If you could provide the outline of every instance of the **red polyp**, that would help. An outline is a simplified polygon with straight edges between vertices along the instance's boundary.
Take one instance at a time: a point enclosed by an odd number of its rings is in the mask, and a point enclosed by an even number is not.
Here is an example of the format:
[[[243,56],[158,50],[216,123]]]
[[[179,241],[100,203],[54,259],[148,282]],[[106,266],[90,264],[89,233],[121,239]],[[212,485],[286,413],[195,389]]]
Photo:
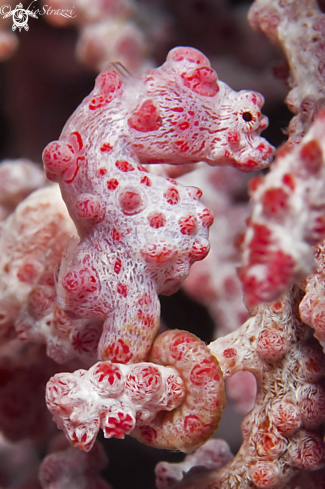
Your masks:
[[[61,174],[67,170],[69,166],[75,164],[75,155],[73,151],[72,147],[62,142],[55,141],[48,144],[44,151],[42,156],[44,165],[49,173],[56,175]]]
[[[75,164],[71,164],[66,170],[63,174],[62,178],[65,183],[72,183],[75,179],[77,175],[79,170],[79,166],[81,162],[84,163],[87,161],[83,158],[77,158]]]
[[[171,51],[168,55],[167,59],[170,59],[176,62],[178,62],[186,60],[190,62],[195,63],[198,65],[210,66],[209,60],[199,51],[190,47],[177,47]]]
[[[142,196],[140,192],[137,188],[133,187],[126,187],[120,191],[119,196],[119,202],[122,209],[123,213],[127,215],[131,215],[139,213],[143,208],[143,201]]]
[[[50,313],[55,299],[55,292],[52,287],[46,286],[37,285],[31,290],[28,303],[30,308],[32,308],[34,317],[37,318],[41,318]]]
[[[122,266],[122,263],[120,259],[118,258],[117,258],[114,265],[114,272],[117,274],[119,274],[121,270]]]
[[[176,248],[168,243],[158,243],[156,244],[148,245],[145,250],[141,250],[141,254],[144,258],[147,263],[155,264],[159,266],[159,264],[162,265],[172,260],[177,256],[178,252]]]
[[[272,360],[276,360],[281,357],[285,353],[286,349],[286,343],[284,338],[283,333],[274,329],[265,329],[260,332],[258,339],[257,345],[257,349],[258,353],[267,359]]]
[[[293,465],[299,468],[306,470],[316,470],[322,467],[324,463],[325,450],[324,443],[317,435],[312,432],[301,432],[301,439],[293,449],[291,453],[291,460]]]
[[[256,149],[261,153],[268,156],[272,154],[273,154],[273,150],[272,146],[271,146],[265,142],[258,145]]]
[[[105,380],[106,381],[112,386],[115,384],[120,382],[121,378],[121,372],[117,365],[112,364],[107,362],[101,362],[97,364],[97,366],[94,371],[94,375],[96,379],[97,382],[101,383]]]
[[[225,349],[222,353],[223,356],[228,359],[234,358],[237,354],[237,350],[234,348],[227,348],[229,349]]]
[[[115,166],[121,171],[126,173],[127,172],[134,171],[135,169],[135,168],[132,164],[127,161],[121,161],[119,160],[115,162]]]
[[[258,250],[252,250],[251,259],[251,264],[264,264],[265,268],[264,272],[266,276],[259,280],[254,276],[248,273],[245,267],[239,270],[240,278],[244,286],[245,301],[249,306],[253,306],[262,301],[271,301],[276,299],[283,291],[293,278],[295,269],[295,263],[291,255],[286,254],[281,250],[272,252],[267,250]]]
[[[117,94],[122,84],[120,79],[115,72],[106,72],[101,74],[96,78],[95,87],[89,106],[89,110],[95,110],[104,106],[110,103]]]
[[[271,285],[280,290],[289,283],[292,278],[293,278],[295,266],[295,262],[291,255],[285,253],[281,249],[269,255],[269,259],[270,259],[268,268],[269,272],[268,278]]]
[[[114,149],[113,148],[109,143],[103,143],[101,147],[100,146],[100,151],[105,152],[110,152]]]
[[[272,419],[274,424],[279,432],[283,434],[288,435],[295,433],[299,428],[301,424],[301,417],[298,408],[291,402],[290,402],[284,400],[279,403],[274,404],[272,411]]]
[[[279,13],[274,9],[273,10],[269,9],[265,9],[261,14],[259,17],[259,24],[261,29],[265,32],[275,31],[278,27],[281,21],[281,18]]]
[[[131,368],[130,372],[126,379],[125,385],[127,393],[130,398],[135,401],[142,402],[146,399],[148,400],[159,394],[161,389],[162,383],[162,378],[160,373],[158,369],[152,365],[144,366],[140,364]]]
[[[257,435],[255,439],[255,442],[258,455],[262,457],[266,457],[274,460],[278,458],[278,457],[284,449],[283,439],[271,431],[265,431],[261,430]]]
[[[208,382],[211,379],[218,381],[220,380],[220,375],[219,377],[218,371],[215,364],[210,360],[203,360],[200,365],[195,365],[192,369],[190,373],[190,379],[193,384],[197,385],[201,385]]]
[[[36,266],[38,265],[38,263],[26,262],[21,265],[17,272],[17,278],[22,282],[31,284],[35,282],[39,275],[40,271],[40,266]]]
[[[308,143],[303,144],[300,150],[300,155],[305,167],[307,171],[313,174],[319,172],[322,167],[323,163],[323,155],[322,150],[317,140],[313,140],[306,142]]]
[[[249,259],[249,263],[252,265],[258,263],[263,263],[267,260],[267,256],[268,252],[267,249],[271,242],[271,231],[266,225],[254,223],[252,227],[254,231],[254,235],[249,244],[250,252]]]
[[[127,285],[120,283],[118,283],[117,287],[117,291],[122,297],[126,298],[127,296],[127,292],[128,288]]]
[[[104,212],[101,212],[101,208],[100,203],[97,197],[91,194],[84,194],[79,194],[76,204],[76,211],[79,218],[84,219],[93,219],[95,218],[97,222],[104,219]]]
[[[144,184],[145,186],[149,186],[150,188],[151,184],[151,181],[148,176],[147,177],[146,175],[142,177],[140,181],[140,183]]]
[[[131,432],[135,425],[135,421],[130,414],[119,412],[113,415],[109,416],[102,424],[103,429],[105,438],[115,437],[120,439],[124,439],[125,435]]]
[[[86,353],[92,353],[93,357],[95,355],[100,337],[99,331],[93,328],[91,324],[89,324],[88,327],[81,331],[78,331],[72,335],[71,339],[71,343],[73,347],[79,354]]]
[[[196,187],[188,187],[188,191],[192,198],[195,200],[199,201],[201,198],[203,193],[202,190]]]
[[[321,333],[325,333],[325,305],[322,300],[318,300],[311,304],[307,296],[306,299],[300,303],[300,315],[302,320],[307,324],[313,327],[317,331]]]
[[[197,415],[189,415],[184,418],[184,428],[185,432],[190,432],[190,433],[199,435],[199,434],[204,432],[204,427],[200,419]]]
[[[130,127],[140,132],[149,132],[158,130],[162,123],[161,117],[159,115],[159,111],[157,107],[153,103],[151,100],[145,100],[142,104],[131,116],[128,120],[128,123]]]
[[[164,192],[164,196],[167,201],[170,205],[176,205],[179,201],[179,193],[177,189],[172,187],[170,187]]]
[[[154,429],[148,426],[142,426],[144,427],[140,427],[139,430],[144,441],[146,443],[150,445],[157,439],[157,431]]]
[[[170,346],[170,349],[171,355],[175,360],[180,361],[187,350],[191,345],[195,343],[195,341],[192,336],[189,335],[184,332],[185,333],[181,332],[177,334],[176,334]]]
[[[271,489],[277,484],[278,480],[278,471],[274,463],[275,462],[261,461],[254,465],[250,469],[250,475],[253,482],[258,489]]]
[[[314,223],[310,233],[309,240],[312,242],[318,242],[322,240],[325,234],[325,216],[321,215],[318,214],[314,219]]]
[[[188,215],[180,218],[179,221],[180,230],[183,235],[195,235],[197,230],[197,221],[196,217],[192,215]]]
[[[282,180],[285,185],[289,187],[292,191],[295,190],[296,185],[295,178],[290,173],[286,173],[285,175],[284,173]]]
[[[252,196],[252,195],[264,182],[264,177],[262,176],[259,176],[251,178],[248,184],[249,188],[249,195]]]
[[[154,212],[148,215],[148,219],[149,223],[152,228],[157,229],[164,226],[166,222],[166,218],[164,214],[158,212]]]
[[[283,309],[283,302],[279,301],[276,301],[278,302],[273,303],[271,307],[273,312],[278,313],[280,313]]]
[[[149,173],[148,169],[141,165],[137,165],[137,169],[142,172]]]
[[[300,406],[301,414],[303,423],[306,428],[311,429],[315,428],[320,425],[323,421],[325,417],[325,394],[324,387],[321,385],[317,386],[313,386],[309,389],[305,389],[304,395],[301,401]]]
[[[133,356],[128,345],[121,339],[119,339],[115,342],[105,345],[101,356],[103,360],[109,360],[115,363],[120,363],[125,364],[129,363]]]
[[[206,244],[199,242],[201,241],[195,240],[192,246],[192,250],[190,253],[190,258],[194,261],[199,261],[203,259],[208,255],[209,251],[209,246],[210,245]]]
[[[182,77],[184,84],[194,92],[200,95],[210,97],[214,97],[218,93],[219,89],[217,82],[217,76],[214,70],[208,67],[200,67],[188,73],[182,73],[181,77]]]
[[[119,184],[118,180],[113,178],[113,179],[108,180],[107,183],[107,188],[110,190],[115,190]]]
[[[202,223],[203,227],[209,228],[213,223],[214,221],[214,217],[212,213],[209,209],[205,208],[201,213],[200,211],[199,217]]]
[[[83,269],[68,272],[62,280],[62,284],[67,293],[72,296],[77,296],[82,297],[79,295],[86,296],[92,294],[99,289],[98,278],[90,269],[86,268],[81,268]]]
[[[70,134],[69,140],[78,153],[79,152],[80,152],[83,147],[83,142],[81,134],[77,131],[75,131]]]
[[[173,375],[168,376],[165,382],[167,389],[167,396],[168,400],[167,403],[167,407],[170,408],[175,407],[175,405],[179,406],[183,400],[186,394],[184,385],[180,377],[175,374],[171,374]]]

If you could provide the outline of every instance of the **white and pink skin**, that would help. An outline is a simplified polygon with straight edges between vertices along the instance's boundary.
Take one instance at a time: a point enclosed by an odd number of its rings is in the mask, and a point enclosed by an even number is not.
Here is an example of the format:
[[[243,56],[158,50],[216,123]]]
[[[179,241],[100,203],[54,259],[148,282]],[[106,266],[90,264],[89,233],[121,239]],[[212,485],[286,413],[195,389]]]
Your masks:
[[[217,76],[202,53],[191,48],[176,48],[170,53],[166,62],[162,67],[147,73],[141,78],[122,79],[116,71],[107,71],[98,76],[94,90],[83,102],[66,124],[59,141],[50,143],[44,151],[43,158],[48,178],[60,183],[62,194],[80,236],[80,243],[72,242],[62,260],[57,289],[59,307],[80,317],[104,320],[104,330],[99,345],[99,359],[123,363],[144,361],[159,327],[159,293],[170,294],[176,291],[188,274],[190,265],[195,261],[203,259],[209,251],[208,228],[213,222],[212,213],[199,202],[201,191],[192,187],[184,187],[169,179],[147,174],[141,163],[160,162],[178,164],[205,161],[212,165],[230,164],[246,171],[262,168],[270,164],[273,148],[258,135],[268,120],[260,114],[262,96],[248,91],[237,94],[221,82],[217,83]],[[245,114],[253,119],[245,122]]]

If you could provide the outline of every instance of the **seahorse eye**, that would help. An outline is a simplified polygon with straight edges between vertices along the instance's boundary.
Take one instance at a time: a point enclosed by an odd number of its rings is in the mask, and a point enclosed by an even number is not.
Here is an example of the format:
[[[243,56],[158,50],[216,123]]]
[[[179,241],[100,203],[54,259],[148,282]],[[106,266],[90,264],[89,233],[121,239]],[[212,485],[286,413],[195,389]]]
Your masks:
[[[253,117],[251,113],[249,112],[244,112],[242,115],[243,119],[247,122],[248,122],[252,121]]]

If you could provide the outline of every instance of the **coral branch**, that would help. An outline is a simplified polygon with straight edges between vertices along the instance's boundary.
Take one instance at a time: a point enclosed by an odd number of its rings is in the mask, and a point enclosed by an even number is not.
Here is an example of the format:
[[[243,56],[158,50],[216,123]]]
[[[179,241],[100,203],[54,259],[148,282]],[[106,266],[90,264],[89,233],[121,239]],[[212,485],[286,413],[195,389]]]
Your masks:
[[[294,142],[300,141],[314,119],[324,106],[325,101],[324,34],[325,15],[321,12],[316,0],[302,0],[295,2],[288,0],[255,0],[248,16],[251,26],[259,29],[266,33],[273,42],[280,44],[286,56],[290,71],[288,82],[291,89],[286,100],[289,109],[296,115],[292,120],[289,126],[289,141]]]
[[[218,439],[211,439],[198,449],[192,454],[186,456],[184,461],[177,464],[173,464],[165,462],[161,462],[157,465],[155,470],[156,476],[156,483],[157,489],[171,489],[181,480],[185,473],[188,473],[184,476],[193,477],[193,473],[198,474],[203,467],[209,470],[217,470],[231,461],[233,457],[229,447],[225,441]]]
[[[322,241],[325,235],[324,210],[325,206],[324,193],[325,165],[324,160],[325,142],[324,135],[325,115],[323,111],[312,125],[310,129],[299,145],[290,150],[287,145],[280,150],[269,174],[264,177],[258,177],[251,181],[251,195],[254,206],[243,246],[243,266],[240,273],[244,288],[246,302],[250,307],[259,302],[275,300],[295,281],[303,279],[313,271],[315,264],[312,246]]]
[[[106,466],[108,461],[102,446],[98,441],[89,453],[82,452],[72,447],[65,450],[48,455],[41,464],[39,475],[40,481],[43,489],[90,489],[94,488],[99,489],[112,489],[111,485],[105,482],[99,475],[99,471]]]
[[[0,262],[1,271],[0,284],[1,295],[0,304],[1,313],[0,318],[0,337],[7,338],[11,335],[17,319],[22,307],[28,305],[32,309],[34,316],[38,318],[48,312],[51,307],[55,297],[54,280],[53,274],[55,266],[59,265],[67,236],[75,233],[74,227],[60,196],[59,190],[56,186],[51,188],[46,188],[36,191],[21,203],[13,214],[4,222],[1,233],[0,240],[1,253]]]
[[[248,370],[256,376],[258,389],[255,407],[244,419],[242,425],[243,443],[233,462],[216,472],[201,475],[196,481],[184,483],[181,487],[204,489],[208,487],[227,489],[232,487],[249,488],[252,482],[259,489],[296,488],[295,477],[298,469],[314,471],[323,467],[325,460],[325,448],[319,427],[325,415],[324,410],[325,393],[322,380],[325,366],[325,358],[317,342],[311,339],[308,331],[300,321],[297,309],[303,293],[298,290],[294,290],[280,301],[267,306],[261,306],[255,313],[239,330],[215,341],[209,347],[211,351],[218,359],[225,378],[240,370]]]

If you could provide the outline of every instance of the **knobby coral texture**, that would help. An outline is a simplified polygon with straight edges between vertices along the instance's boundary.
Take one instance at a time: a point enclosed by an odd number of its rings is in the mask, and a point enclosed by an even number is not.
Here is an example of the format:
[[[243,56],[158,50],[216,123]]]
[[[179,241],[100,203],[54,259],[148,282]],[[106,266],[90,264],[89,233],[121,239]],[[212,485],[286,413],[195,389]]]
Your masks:
[[[80,58],[100,72],[93,89],[67,121],[59,138],[47,145],[42,155],[47,183],[37,167],[25,159],[0,165],[0,294],[0,428],[1,432],[0,459],[16,455],[22,476],[13,475],[10,466],[0,469],[0,486],[13,489],[111,488],[100,474],[108,461],[98,437],[124,439],[128,434],[147,446],[188,453],[181,464],[161,462],[156,467],[157,489],[325,489],[325,423],[325,319],[324,274],[325,204],[323,196],[325,172],[324,49],[325,17],[315,0],[256,0],[247,16],[252,27],[265,33],[285,54],[282,77],[288,76],[289,93],[285,102],[294,115],[287,129],[288,141],[277,150],[273,164],[274,147],[261,136],[269,121],[261,112],[264,96],[252,90],[235,91],[219,79],[203,52],[190,47],[174,47],[158,69],[149,54],[143,2],[113,1],[103,2],[76,2]],[[161,325],[159,295],[173,295],[181,287],[208,308],[217,327],[214,339],[208,346],[191,332],[178,329],[167,330]],[[243,398],[236,401],[239,411],[254,405],[241,424],[243,444],[233,456],[226,441],[214,438],[226,404],[225,381],[233,377],[228,396],[236,400],[236,376],[239,372]],[[52,0],[52,8],[75,8],[70,1]],[[258,393],[247,386],[254,375]],[[119,55],[128,68],[110,58]],[[65,24],[59,16],[47,20]],[[248,183],[250,200],[244,195]]]
[[[288,83],[291,89],[286,100],[289,109],[295,114],[288,128],[289,139],[279,151],[272,169],[268,175],[251,182],[251,192],[254,206],[244,244],[243,265],[241,273],[248,304],[253,305],[261,301],[268,301],[276,299],[295,281],[303,279],[315,269],[315,264],[312,246],[324,240],[324,235],[323,168],[324,101],[325,88],[324,69],[324,17],[315,1],[291,2],[278,2],[259,0],[252,7],[249,14],[249,20],[254,28],[260,28],[275,42],[281,45],[287,58],[289,73]]]

